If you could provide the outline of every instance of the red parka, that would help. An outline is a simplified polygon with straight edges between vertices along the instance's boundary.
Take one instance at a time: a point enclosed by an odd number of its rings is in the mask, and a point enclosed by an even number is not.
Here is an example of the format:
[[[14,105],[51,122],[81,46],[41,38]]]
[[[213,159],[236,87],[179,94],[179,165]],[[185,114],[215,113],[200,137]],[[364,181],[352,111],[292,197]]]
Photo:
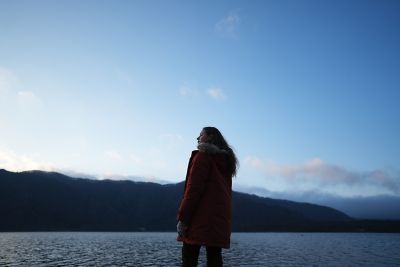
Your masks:
[[[193,150],[189,163],[186,177],[184,195],[179,208],[177,219],[183,222],[188,228],[184,237],[180,236],[177,239],[186,243],[191,244],[229,248],[230,244],[231,226],[231,206],[232,184],[232,178],[227,169],[228,157],[227,152],[211,144],[199,144],[199,150]]]

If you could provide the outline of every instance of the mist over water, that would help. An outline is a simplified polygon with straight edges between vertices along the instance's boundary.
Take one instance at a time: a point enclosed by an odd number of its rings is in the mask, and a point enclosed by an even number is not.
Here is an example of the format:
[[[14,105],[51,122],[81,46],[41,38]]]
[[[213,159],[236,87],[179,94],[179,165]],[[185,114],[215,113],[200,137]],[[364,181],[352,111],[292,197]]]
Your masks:
[[[176,233],[85,233],[71,232],[55,233],[0,233],[0,266],[180,266],[181,243],[175,241]],[[231,249],[223,250],[223,254],[225,266],[400,266],[400,234],[346,233],[232,233]],[[199,266],[205,266],[205,250],[201,249]]]

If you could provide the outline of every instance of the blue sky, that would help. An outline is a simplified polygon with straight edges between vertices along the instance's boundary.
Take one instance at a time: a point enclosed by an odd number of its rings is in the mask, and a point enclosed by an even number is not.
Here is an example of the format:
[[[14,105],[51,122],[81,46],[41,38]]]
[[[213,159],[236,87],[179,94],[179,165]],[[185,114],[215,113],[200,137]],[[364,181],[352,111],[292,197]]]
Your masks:
[[[233,186],[238,190],[269,195],[314,192],[346,197],[388,195],[400,196],[400,15],[400,3],[395,1],[10,1],[2,0],[0,8],[0,168],[16,171],[38,169],[115,179],[142,179],[148,181],[178,182],[183,180],[190,151],[196,148],[196,138],[203,126],[217,126],[236,150],[241,165]]]

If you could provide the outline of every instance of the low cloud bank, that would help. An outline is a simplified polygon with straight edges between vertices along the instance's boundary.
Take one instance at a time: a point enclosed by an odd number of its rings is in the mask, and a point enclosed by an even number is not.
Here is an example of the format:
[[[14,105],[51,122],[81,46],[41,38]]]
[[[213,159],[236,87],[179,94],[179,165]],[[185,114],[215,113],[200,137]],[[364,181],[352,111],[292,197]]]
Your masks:
[[[5,169],[16,172],[31,170],[35,170],[54,171],[55,169],[52,164],[48,162],[37,161],[33,155],[23,154],[21,155],[9,150],[0,149],[0,168]]]
[[[299,184],[308,186],[310,190],[315,188],[345,186],[353,189],[356,194],[362,192],[357,192],[357,188],[362,190],[366,187],[377,189],[374,191],[386,191],[387,194],[400,195],[400,171],[391,169],[380,169],[369,171],[353,171],[337,165],[327,163],[318,158],[310,160],[301,164],[279,164],[274,162],[261,160],[256,157],[247,157],[244,161],[246,165],[263,173],[268,179],[277,177],[286,184],[294,187]]]
[[[240,185],[236,185],[235,190],[246,193],[253,194],[265,197],[290,200],[300,202],[304,202],[328,206],[339,210],[354,218],[365,219],[377,219],[400,220],[400,196],[387,195],[383,195],[364,197],[346,197],[320,192],[316,190],[306,191],[295,191],[275,192],[259,187],[251,187]]]

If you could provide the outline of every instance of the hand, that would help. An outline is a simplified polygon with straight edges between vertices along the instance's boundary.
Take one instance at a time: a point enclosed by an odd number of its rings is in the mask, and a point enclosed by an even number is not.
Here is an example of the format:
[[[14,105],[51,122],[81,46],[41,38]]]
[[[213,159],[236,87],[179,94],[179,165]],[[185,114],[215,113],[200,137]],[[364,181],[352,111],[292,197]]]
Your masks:
[[[178,235],[181,237],[185,236],[187,228],[187,227],[182,221],[178,221],[177,228]]]

